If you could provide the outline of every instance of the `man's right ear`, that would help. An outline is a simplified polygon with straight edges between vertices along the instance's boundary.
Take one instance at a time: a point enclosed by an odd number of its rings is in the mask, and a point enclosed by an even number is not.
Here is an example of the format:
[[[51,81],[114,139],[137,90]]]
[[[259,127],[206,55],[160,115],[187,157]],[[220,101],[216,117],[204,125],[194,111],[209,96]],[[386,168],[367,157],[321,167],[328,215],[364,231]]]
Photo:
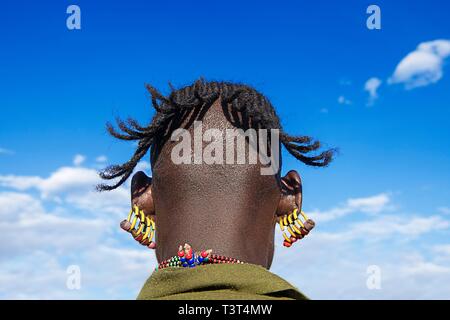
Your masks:
[[[285,176],[281,178],[281,194],[279,203],[277,208],[276,215],[278,217],[291,213],[296,207],[300,213],[301,212],[302,206],[302,184],[300,176],[297,171],[291,169]]]
[[[137,206],[142,210],[146,216],[154,216],[155,214],[154,203],[152,195],[152,178],[148,177],[144,172],[138,170],[133,176],[131,182],[131,203],[132,207]]]

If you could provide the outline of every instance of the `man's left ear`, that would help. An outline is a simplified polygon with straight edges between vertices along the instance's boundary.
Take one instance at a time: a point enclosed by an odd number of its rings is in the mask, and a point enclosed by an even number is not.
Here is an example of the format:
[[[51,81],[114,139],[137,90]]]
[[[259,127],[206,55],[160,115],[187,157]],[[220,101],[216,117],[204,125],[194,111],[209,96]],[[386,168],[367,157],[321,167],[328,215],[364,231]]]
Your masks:
[[[302,206],[302,184],[300,176],[297,171],[291,170],[283,177],[282,177],[280,182],[281,186],[281,196],[278,205],[276,213],[277,217],[285,215],[290,213],[297,208],[299,212],[301,212]]]
[[[131,183],[131,203],[132,207],[137,206],[142,210],[146,216],[151,216],[155,215],[154,203],[152,195],[152,178],[148,177],[144,172],[138,171],[133,175]]]

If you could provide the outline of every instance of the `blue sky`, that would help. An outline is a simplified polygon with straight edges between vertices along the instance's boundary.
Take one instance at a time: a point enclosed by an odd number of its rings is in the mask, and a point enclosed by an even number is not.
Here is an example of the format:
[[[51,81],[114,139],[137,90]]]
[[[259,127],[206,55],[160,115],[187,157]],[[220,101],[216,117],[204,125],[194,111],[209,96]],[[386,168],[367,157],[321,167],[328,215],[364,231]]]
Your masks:
[[[117,227],[128,207],[127,186],[110,195],[98,195],[92,192],[96,170],[108,163],[117,163],[128,159],[133,150],[131,145],[115,141],[106,134],[104,123],[118,116],[132,116],[146,123],[152,114],[144,83],[150,83],[167,92],[167,81],[181,87],[202,76],[211,80],[228,80],[249,83],[267,95],[275,106],[287,132],[315,136],[329,146],[340,148],[340,154],[328,169],[306,168],[288,156],[283,159],[284,170],[297,169],[303,177],[305,210],[318,221],[318,227],[301,248],[278,249],[273,271],[287,278],[312,298],[450,298],[450,289],[439,286],[450,279],[450,147],[449,105],[450,99],[450,34],[449,5],[443,1],[355,1],[315,2],[285,1],[281,4],[271,1],[184,2],[142,1],[115,2],[107,1],[64,1],[43,3],[7,1],[0,12],[0,107],[0,228],[6,231],[14,220],[31,244],[18,243],[11,232],[1,231],[0,264],[0,298],[134,298],[154,263],[153,254],[135,246]],[[79,264],[82,274],[82,289],[73,291],[66,288],[66,267]],[[72,3],[81,8],[81,30],[67,30],[66,9]],[[366,9],[371,3],[381,7],[381,30],[368,30]],[[368,290],[366,268],[375,264],[381,269],[381,290]],[[299,264],[304,268],[298,274],[287,272],[288,265]],[[97,276],[96,265],[106,261],[109,269]],[[130,280],[125,284],[110,278],[121,279],[124,273],[130,273]]]

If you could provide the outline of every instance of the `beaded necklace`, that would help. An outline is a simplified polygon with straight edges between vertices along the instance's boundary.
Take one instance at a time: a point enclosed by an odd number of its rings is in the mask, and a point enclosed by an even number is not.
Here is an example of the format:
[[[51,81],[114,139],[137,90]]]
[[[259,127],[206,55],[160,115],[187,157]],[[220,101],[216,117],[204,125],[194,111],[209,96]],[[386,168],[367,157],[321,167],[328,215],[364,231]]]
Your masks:
[[[193,252],[192,248],[189,244],[185,244],[184,247],[180,245],[179,247],[178,254],[159,263],[157,269],[161,269],[169,267],[187,267],[191,268],[195,267],[199,265],[212,264],[228,263],[233,264],[243,264],[243,262],[235,258],[233,258],[215,254],[213,254],[211,249],[198,252]]]

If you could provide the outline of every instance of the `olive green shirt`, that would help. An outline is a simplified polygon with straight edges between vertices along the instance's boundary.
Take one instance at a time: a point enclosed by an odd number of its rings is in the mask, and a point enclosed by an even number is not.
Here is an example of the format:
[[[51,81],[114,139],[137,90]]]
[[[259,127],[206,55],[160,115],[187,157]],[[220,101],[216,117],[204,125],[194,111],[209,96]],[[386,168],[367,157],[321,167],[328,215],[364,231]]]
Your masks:
[[[258,300],[264,299],[301,300],[308,298],[286,281],[261,266],[250,264],[209,264],[191,268],[169,267],[155,271],[148,279],[141,290],[137,298],[138,300],[156,299],[179,300]]]

